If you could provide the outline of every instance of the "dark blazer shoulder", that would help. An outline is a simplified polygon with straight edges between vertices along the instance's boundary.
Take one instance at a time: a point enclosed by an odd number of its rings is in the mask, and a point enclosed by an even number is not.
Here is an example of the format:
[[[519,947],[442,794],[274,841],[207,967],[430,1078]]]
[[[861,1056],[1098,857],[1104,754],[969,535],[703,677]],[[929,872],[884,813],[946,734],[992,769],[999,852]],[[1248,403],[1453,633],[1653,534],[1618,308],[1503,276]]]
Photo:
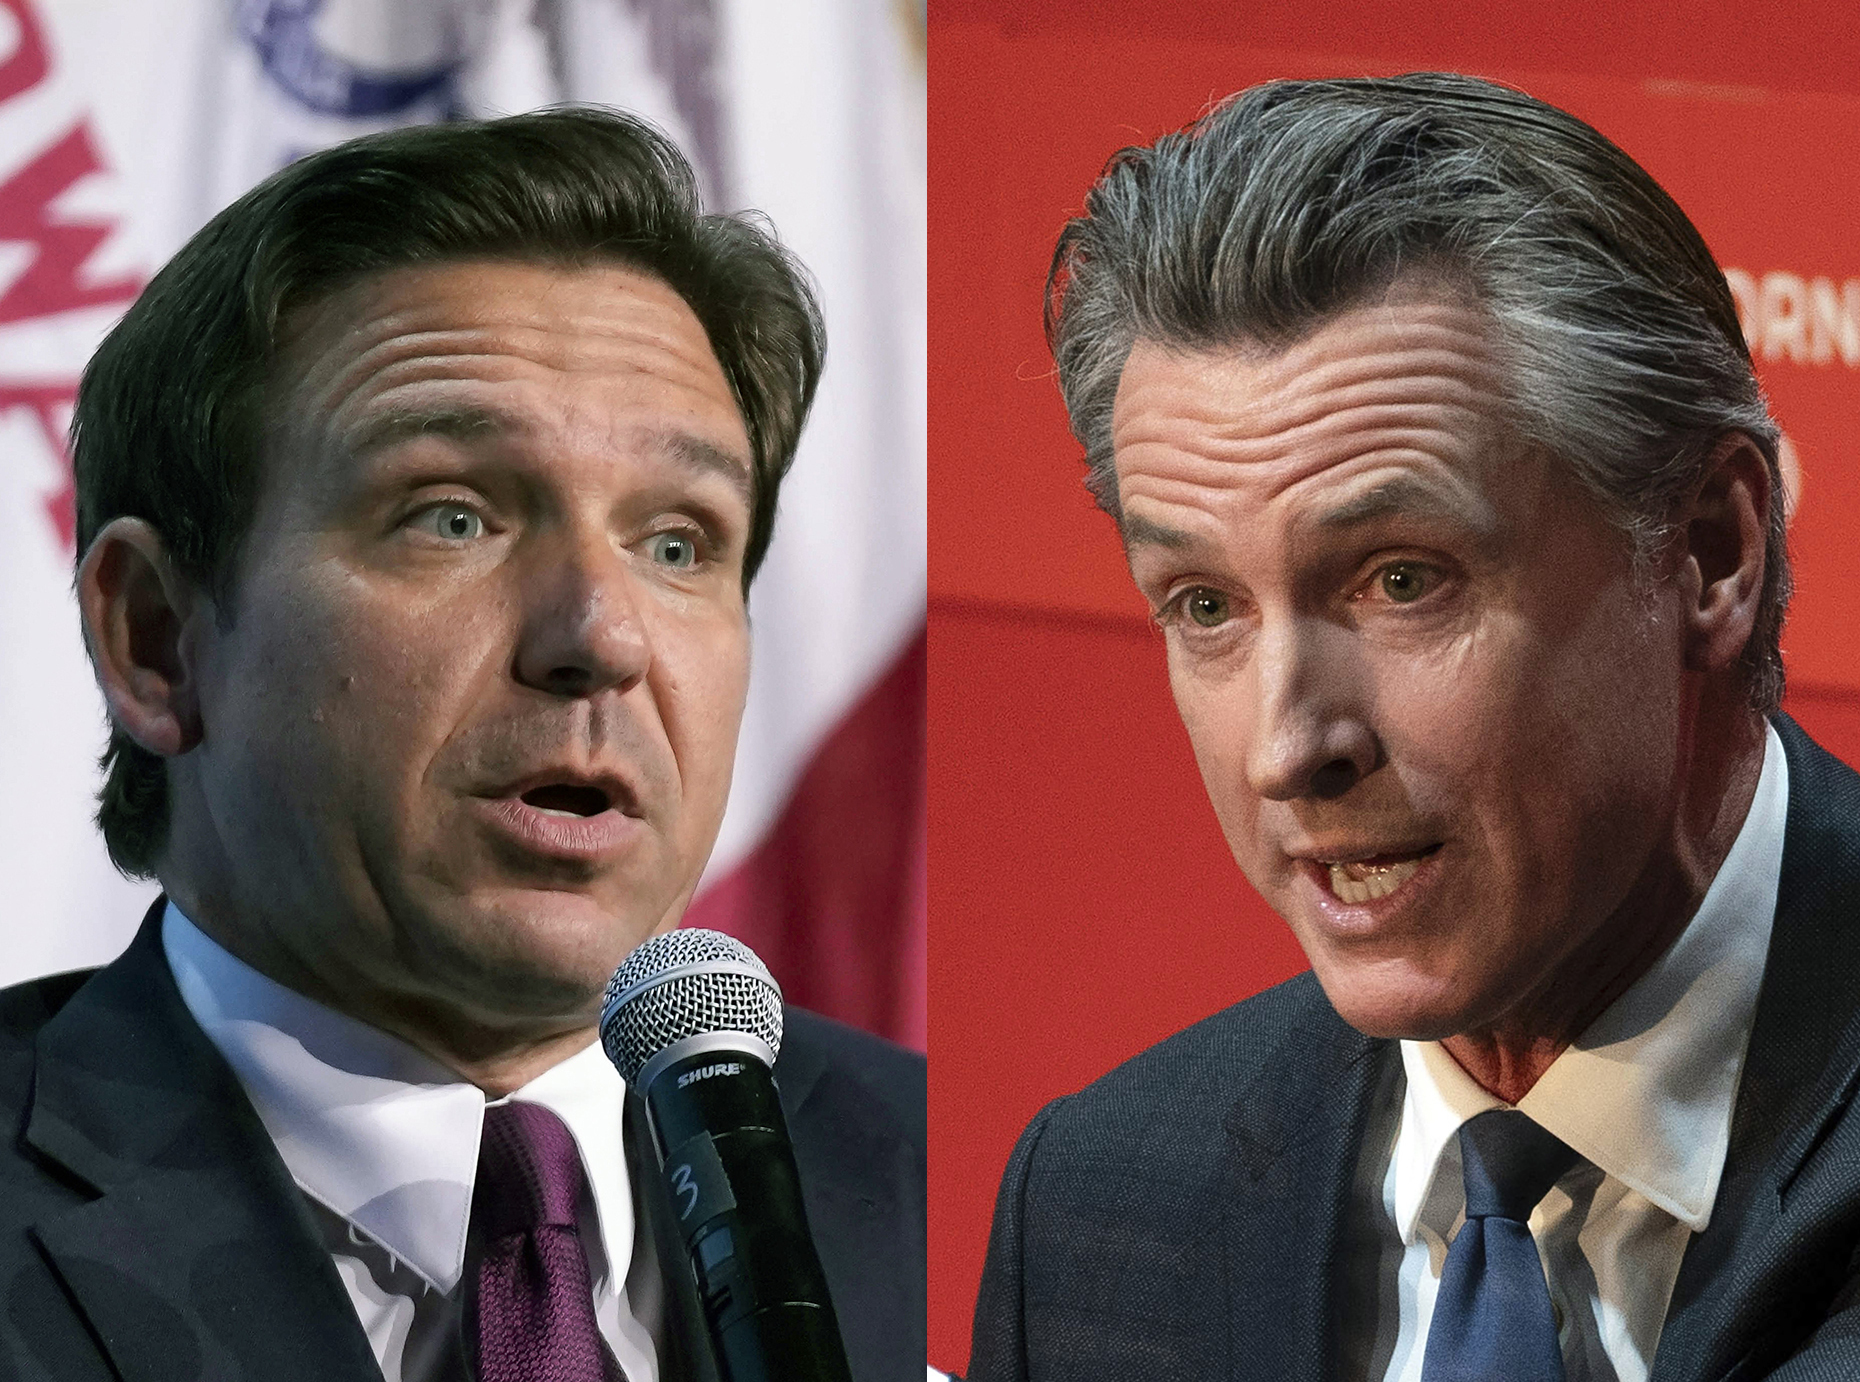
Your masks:
[[[0,1118],[11,1131],[18,1133],[17,1119],[22,1116],[30,1085],[30,1075],[36,1043],[42,1027],[55,1018],[95,971],[80,970],[37,978],[0,989]]]
[[[200,1376],[262,1376],[281,1382],[379,1377],[379,1368],[308,1210],[233,1072],[187,1011],[162,953],[159,900],[122,956],[100,970],[33,981],[0,994],[0,1093],[15,1134],[0,1154],[0,1292],[10,1305],[0,1316],[0,1356],[23,1380],[161,1382]]]
[[[1387,1047],[1345,1027],[1308,972],[1215,1014],[1132,1057],[1087,1087],[1048,1104],[1023,1133],[1004,1174],[977,1304],[970,1375],[979,1382],[1143,1377],[1165,1382],[1228,1374],[1227,1360],[1244,1356],[1250,1375],[1303,1379],[1320,1375],[1325,1299],[1318,1277],[1332,1254],[1345,1171],[1376,1065],[1367,1058]],[[1238,1272],[1243,1309],[1233,1310]]]
[[[1200,1020],[1131,1057],[1079,1091],[1053,1101],[1038,1123],[1059,1145],[1078,1139],[1101,1144],[1132,1135],[1148,1136],[1159,1126],[1202,1126],[1222,1119],[1234,1094],[1263,1077],[1283,1074],[1288,1047],[1294,1061],[1328,1052],[1340,1042],[1351,1044],[1362,1040],[1340,1021],[1311,972],[1307,971]]]
[[[927,1063],[924,1055],[839,1021],[800,1008],[788,1007],[784,1013],[784,1042],[775,1068],[778,1081],[800,1080],[810,1084],[829,1072],[853,1082],[873,1101],[873,1111],[910,1144],[922,1150],[927,1140]]]
[[[1382,1046],[1343,1024],[1309,970],[1193,1024],[1125,1061],[1078,1092],[1055,1099],[1028,1125],[1011,1157],[1004,1184],[1045,1203],[1075,1230],[1078,1222],[1107,1212],[1102,1202],[1106,1185],[1128,1180],[1160,1215],[1189,1213],[1213,1194],[1227,1170],[1223,1149],[1274,1156],[1310,1126],[1310,1115],[1337,1095],[1337,1077]]]
[[[97,972],[94,967],[39,977],[0,989],[0,1042],[11,1043],[19,1041],[29,1044],[34,1041],[40,1028],[60,1011],[75,993]]]
[[[31,1109],[37,1043],[42,1029],[60,1013],[95,971],[77,971],[38,978],[0,989],[0,1126],[6,1134],[0,1149],[0,1261],[5,1259],[7,1242],[49,1207],[61,1207],[74,1201],[75,1191],[65,1184],[48,1181],[41,1166],[28,1150],[26,1128]]]

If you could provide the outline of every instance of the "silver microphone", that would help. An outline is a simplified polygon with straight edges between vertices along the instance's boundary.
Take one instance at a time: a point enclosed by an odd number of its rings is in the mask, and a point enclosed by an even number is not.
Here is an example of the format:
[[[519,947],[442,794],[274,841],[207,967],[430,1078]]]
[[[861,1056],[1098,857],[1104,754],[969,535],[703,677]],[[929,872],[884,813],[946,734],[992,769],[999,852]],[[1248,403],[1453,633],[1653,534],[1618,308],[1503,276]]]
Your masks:
[[[643,1100],[673,1210],[692,1263],[720,1372],[727,1382],[851,1382],[829,1290],[806,1222],[801,1186],[772,1071],[783,1036],[780,987],[750,947],[721,933],[691,927],[650,938],[625,959],[608,985],[599,1022],[603,1049]]]

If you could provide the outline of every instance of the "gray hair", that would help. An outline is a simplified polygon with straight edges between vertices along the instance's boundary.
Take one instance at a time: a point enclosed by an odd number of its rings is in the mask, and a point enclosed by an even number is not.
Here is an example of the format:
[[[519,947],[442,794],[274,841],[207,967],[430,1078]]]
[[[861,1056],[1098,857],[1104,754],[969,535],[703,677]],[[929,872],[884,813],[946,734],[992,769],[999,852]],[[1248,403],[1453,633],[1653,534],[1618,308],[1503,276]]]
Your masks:
[[[1509,422],[1521,440],[1555,454],[1646,559],[1670,537],[1675,510],[1702,480],[1727,435],[1748,435],[1769,464],[1772,498],[1760,612],[1742,660],[1753,708],[1773,712],[1784,690],[1779,639],[1790,590],[1777,428],[1767,411],[1726,281],[1699,233],[1652,177],[1597,131],[1568,114],[1504,86],[1453,74],[1415,74],[1391,79],[1274,82],[1248,89],[1176,134],[1115,154],[1058,242],[1047,287],[1046,326],[1073,432],[1086,450],[1087,482],[1102,508],[1120,520],[1111,438],[1112,411],[1122,369],[1137,339],[1202,351],[1248,343],[1283,349],[1336,313],[1388,289],[1403,273],[1442,273],[1469,288],[1488,315],[1511,381]]]

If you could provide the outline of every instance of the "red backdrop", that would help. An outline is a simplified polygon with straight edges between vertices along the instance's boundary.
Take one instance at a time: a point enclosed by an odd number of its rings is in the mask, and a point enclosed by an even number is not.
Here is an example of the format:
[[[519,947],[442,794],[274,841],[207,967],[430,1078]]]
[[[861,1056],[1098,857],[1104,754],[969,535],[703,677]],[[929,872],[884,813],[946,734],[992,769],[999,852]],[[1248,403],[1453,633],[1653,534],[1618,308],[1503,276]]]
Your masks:
[[[1304,967],[1296,945],[1238,874],[1219,835],[1167,691],[1160,645],[1124,572],[1111,530],[1086,497],[1039,331],[1041,285],[1054,237],[1109,153],[1189,121],[1211,100],[1269,76],[1365,75],[1439,66],[1505,79],[1590,120],[1646,165],[1693,216],[1738,285],[1762,374],[1803,474],[1793,538],[1799,593],[1785,641],[1793,713],[1828,746],[1860,762],[1860,668],[1849,633],[1860,628],[1860,547],[1846,532],[1860,505],[1853,426],[1860,395],[1860,250],[1850,226],[1860,195],[1860,34],[1843,6],[1820,13],[1738,3],[1611,6],[1540,3],[1505,19],[1475,0],[1356,7],[1347,17],[1301,0],[1253,0],[1246,6],[1058,0],[1012,6],[937,0],[931,23],[931,491],[930,660],[931,1362],[960,1370],[997,1180],[1016,1133],[1038,1107],[1174,1030]]]

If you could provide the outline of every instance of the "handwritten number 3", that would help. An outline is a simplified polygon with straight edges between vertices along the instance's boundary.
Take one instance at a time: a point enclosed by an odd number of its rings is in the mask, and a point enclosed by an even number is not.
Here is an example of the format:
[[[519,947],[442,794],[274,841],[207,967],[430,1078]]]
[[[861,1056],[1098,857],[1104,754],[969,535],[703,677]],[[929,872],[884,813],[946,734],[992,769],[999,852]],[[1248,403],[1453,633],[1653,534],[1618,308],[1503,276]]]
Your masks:
[[[675,1194],[688,1195],[689,1199],[680,1215],[681,1222],[696,1208],[700,1195],[699,1189],[693,1181],[690,1163],[680,1163],[673,1172],[671,1180],[672,1187]]]

